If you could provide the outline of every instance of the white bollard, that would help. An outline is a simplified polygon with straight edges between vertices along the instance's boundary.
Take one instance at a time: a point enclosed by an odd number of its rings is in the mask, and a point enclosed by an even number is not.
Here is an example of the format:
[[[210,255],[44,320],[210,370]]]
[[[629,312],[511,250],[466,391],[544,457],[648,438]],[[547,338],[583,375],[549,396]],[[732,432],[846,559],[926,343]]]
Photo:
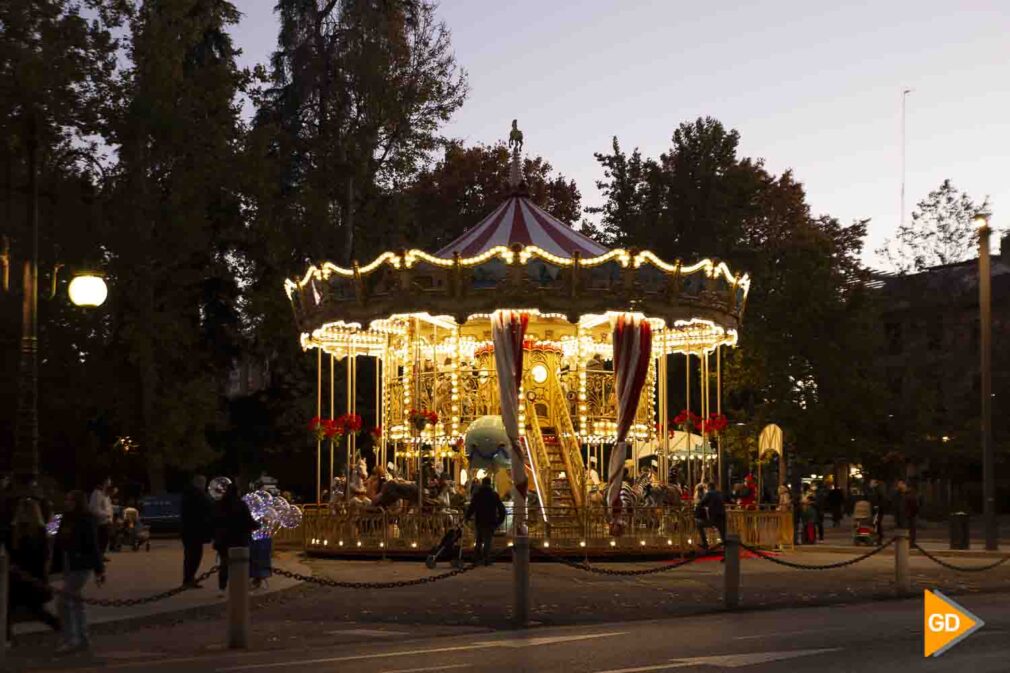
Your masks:
[[[728,609],[734,609],[739,606],[740,578],[740,539],[738,534],[727,534],[724,544],[724,607]]]
[[[249,577],[250,553],[248,547],[232,547],[227,550],[228,557],[224,562],[228,564],[228,605],[227,609],[228,619],[228,647],[232,649],[246,649],[249,645],[250,619],[249,612],[250,604],[249,595],[250,581]]]
[[[899,529],[894,531],[895,538],[895,579],[896,591],[899,596],[903,595],[907,595],[911,593],[911,578],[909,566],[910,548],[909,535],[909,531],[904,529]]]

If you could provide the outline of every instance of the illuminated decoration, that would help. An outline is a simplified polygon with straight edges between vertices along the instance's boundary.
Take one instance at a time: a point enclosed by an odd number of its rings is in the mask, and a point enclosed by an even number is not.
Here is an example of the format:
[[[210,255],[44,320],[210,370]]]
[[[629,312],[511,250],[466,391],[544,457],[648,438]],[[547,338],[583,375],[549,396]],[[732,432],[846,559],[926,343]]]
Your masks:
[[[213,500],[218,501],[222,499],[228,487],[233,482],[227,477],[220,476],[222,477],[216,477],[209,482],[207,488],[207,493]]]
[[[68,288],[68,294],[72,303],[81,307],[98,307],[104,303],[109,293],[104,278],[92,273],[82,273],[75,276],[71,281]]]
[[[247,505],[254,520],[260,524],[259,528],[252,533],[252,540],[262,540],[272,538],[280,528],[297,528],[302,522],[302,511],[296,506],[291,504],[284,498],[280,496],[275,496],[264,490],[260,490],[245,494],[242,499]]]
[[[604,446],[623,438],[632,456],[646,443],[660,459],[660,479],[665,481],[673,462],[690,463],[697,456],[709,457],[688,441],[686,457],[672,434],[677,409],[689,409],[710,438],[718,435],[725,423],[719,404],[709,408],[708,360],[723,348],[737,346],[751,279],[717,259],[667,261],[648,250],[606,248],[538,207],[517,181],[508,197],[486,217],[438,251],[407,249],[385,251],[366,263],[317,263],[286,284],[303,350],[317,350],[339,361],[372,358],[382,363],[374,406],[357,407],[353,385],[348,386],[348,413],[360,412],[368,423],[383,426],[373,445],[379,445],[381,463],[401,478],[421,485],[425,463],[459,483],[471,483],[487,473],[495,476],[495,487],[505,494],[509,481],[529,477],[530,502],[538,502],[542,515],[529,514],[530,527],[546,522],[547,509],[563,510],[557,517],[576,516],[590,501],[585,462],[590,454],[604,464]],[[637,404],[629,401],[619,422],[613,355],[613,325],[628,319],[652,335],[640,363],[644,378]],[[508,313],[528,320],[525,335],[509,355],[522,363],[503,406],[494,320]],[[689,368],[688,390],[703,390],[703,400],[681,400],[685,387],[673,388],[666,362],[678,353]],[[323,378],[320,373],[316,415],[322,417]],[[317,456],[317,484],[325,484],[321,452]],[[511,452],[525,457],[525,470],[509,458]],[[510,173],[519,175],[516,155]]]
[[[50,520],[46,525],[46,531],[48,536],[53,537],[57,534],[62,518],[62,514],[54,514]]]

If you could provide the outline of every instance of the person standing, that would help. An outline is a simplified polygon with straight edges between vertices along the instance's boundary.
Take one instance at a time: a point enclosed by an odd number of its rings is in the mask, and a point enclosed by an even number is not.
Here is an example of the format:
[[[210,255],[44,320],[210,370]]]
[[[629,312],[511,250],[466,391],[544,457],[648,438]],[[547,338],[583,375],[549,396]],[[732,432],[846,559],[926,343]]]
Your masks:
[[[228,549],[235,547],[250,547],[252,532],[259,528],[259,524],[254,520],[246,503],[239,496],[235,483],[229,483],[222,498],[217,504],[214,514],[214,525],[213,546],[219,557],[218,584],[222,596],[227,586],[228,580]]]
[[[11,564],[21,572],[9,574],[9,607],[7,625],[7,639],[11,641],[11,630],[14,615],[19,609],[57,632],[61,631],[59,619],[43,607],[52,597],[52,593],[48,588],[48,573],[49,547],[41,507],[36,499],[28,497],[17,501],[9,542]]]
[[[113,520],[113,507],[110,495],[112,482],[110,478],[104,478],[92,491],[88,505],[97,527],[97,545],[105,563],[109,560],[105,555],[108,549],[111,536]]]
[[[824,482],[817,483],[812,493],[816,520],[816,530],[818,540],[823,542],[824,538],[824,522],[826,517],[827,507],[827,489]]]
[[[832,522],[833,528],[838,528],[841,522],[845,501],[844,492],[835,483],[832,487],[827,496],[827,504],[832,516]]]
[[[892,506],[895,528],[908,530],[910,525],[907,495],[907,486],[905,480],[898,480],[895,487],[895,492],[892,499]]]
[[[97,523],[84,493],[76,489],[65,495],[64,510],[56,536],[56,547],[54,555],[54,572],[63,571],[63,592],[60,596],[59,606],[63,629],[63,645],[56,651],[61,654],[90,649],[84,606],[80,596],[93,571],[97,585],[101,586],[106,579],[102,553],[99,548]]]
[[[917,523],[917,517],[919,510],[919,498],[916,490],[914,486],[909,485],[906,490],[905,495],[905,511],[909,535],[909,540],[910,544],[916,543]]]
[[[482,480],[481,485],[474,495],[465,513],[465,522],[474,517],[476,532],[476,547],[477,561],[486,566],[491,564],[490,555],[494,531],[506,519],[506,510],[499,496],[492,487],[492,481],[490,476],[485,476]]]
[[[722,494],[717,490],[714,482],[709,482],[703,495],[698,503],[695,511],[697,528],[699,533],[702,549],[707,551],[709,546],[705,531],[705,527],[715,527],[718,531],[723,542],[726,538],[726,515],[725,504]]]
[[[206,491],[206,479],[202,474],[193,477],[190,487],[183,494],[181,502],[181,536],[184,554],[183,567],[183,585],[190,588],[197,588],[201,586],[195,579],[201,563],[205,544],[211,540],[212,501]]]

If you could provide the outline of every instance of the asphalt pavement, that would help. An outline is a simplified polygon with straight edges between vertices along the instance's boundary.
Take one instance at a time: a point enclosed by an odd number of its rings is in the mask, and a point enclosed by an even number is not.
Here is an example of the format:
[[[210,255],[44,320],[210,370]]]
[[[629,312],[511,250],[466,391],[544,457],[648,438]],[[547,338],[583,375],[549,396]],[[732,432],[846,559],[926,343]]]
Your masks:
[[[1010,602],[1005,594],[963,596],[961,603],[985,621],[987,626],[938,658],[926,659],[922,655],[923,598],[881,603],[719,614],[659,620],[597,624],[589,626],[532,628],[524,631],[474,631],[458,635],[426,635],[421,631],[388,625],[365,629],[350,625],[333,631],[331,645],[300,650],[208,653],[200,656],[138,661],[108,660],[81,670],[153,673],[182,670],[191,673],[263,673],[368,671],[372,673],[416,673],[446,671],[462,673],[519,672],[640,673],[655,671],[710,671],[739,670],[746,673],[867,672],[871,671],[1004,673],[1010,669]]]

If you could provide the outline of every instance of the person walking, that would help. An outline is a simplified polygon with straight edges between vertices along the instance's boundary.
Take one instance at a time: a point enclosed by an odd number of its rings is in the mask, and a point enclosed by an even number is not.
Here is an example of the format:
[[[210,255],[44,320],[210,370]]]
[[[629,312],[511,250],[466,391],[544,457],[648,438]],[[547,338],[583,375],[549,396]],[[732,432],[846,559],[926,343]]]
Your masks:
[[[239,496],[235,483],[229,483],[221,499],[217,504],[214,514],[214,524],[213,547],[217,553],[219,560],[218,581],[220,593],[223,597],[228,581],[228,549],[235,547],[250,547],[252,531],[259,529],[259,525],[253,518],[246,503]]]
[[[110,495],[112,483],[110,478],[105,478],[96,485],[92,492],[88,504],[90,510],[94,518],[97,528],[97,543],[104,562],[110,561],[105,555],[108,550],[112,531],[113,517],[113,507]]]
[[[709,546],[705,531],[706,527],[713,527],[717,529],[723,542],[726,538],[726,517],[725,502],[721,493],[717,490],[714,482],[709,482],[703,495],[698,503],[695,511],[696,523],[701,542],[701,546],[704,551],[708,550]]]
[[[481,485],[472,498],[465,514],[465,521],[475,518],[476,540],[475,550],[477,557],[477,561],[486,566],[491,564],[490,555],[494,532],[506,518],[506,510],[499,496],[492,487],[492,481],[490,476],[486,476],[481,480]]]
[[[97,523],[84,492],[77,490],[66,493],[64,504],[64,510],[56,536],[53,571],[63,573],[63,591],[60,595],[59,608],[63,631],[63,644],[56,652],[61,654],[90,649],[84,606],[80,596],[93,571],[98,587],[105,582],[105,570],[102,553],[99,548]]]
[[[195,579],[201,563],[205,544],[211,540],[212,501],[206,491],[206,478],[202,474],[193,477],[190,487],[183,494],[181,502],[181,537],[184,550],[183,571],[183,585],[190,588],[197,588],[201,586]]]
[[[59,633],[61,624],[57,617],[45,609],[44,605],[52,599],[52,593],[48,586],[48,576],[49,546],[40,505],[34,498],[26,497],[17,502],[10,532],[9,545],[11,566],[18,570],[9,574],[9,605],[6,637],[12,641],[12,625],[16,613],[22,612]]]

